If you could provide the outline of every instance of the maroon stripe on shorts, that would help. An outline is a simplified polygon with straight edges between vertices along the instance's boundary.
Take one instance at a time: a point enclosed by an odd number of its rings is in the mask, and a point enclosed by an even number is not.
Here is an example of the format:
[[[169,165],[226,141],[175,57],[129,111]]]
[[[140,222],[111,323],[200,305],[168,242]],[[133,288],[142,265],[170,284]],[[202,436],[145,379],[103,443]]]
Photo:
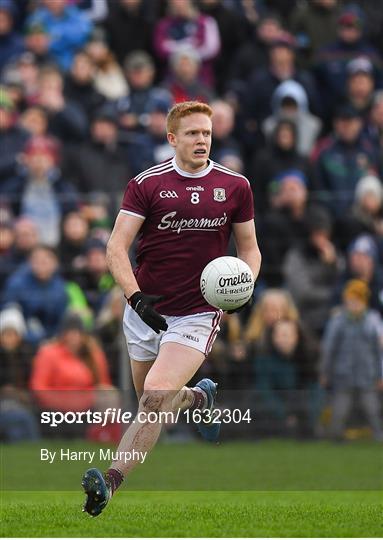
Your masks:
[[[205,350],[205,355],[207,355],[210,351],[215,337],[218,332],[218,328],[222,315],[222,311],[218,311],[220,312],[216,312],[213,318],[212,323],[212,330],[209,336]]]

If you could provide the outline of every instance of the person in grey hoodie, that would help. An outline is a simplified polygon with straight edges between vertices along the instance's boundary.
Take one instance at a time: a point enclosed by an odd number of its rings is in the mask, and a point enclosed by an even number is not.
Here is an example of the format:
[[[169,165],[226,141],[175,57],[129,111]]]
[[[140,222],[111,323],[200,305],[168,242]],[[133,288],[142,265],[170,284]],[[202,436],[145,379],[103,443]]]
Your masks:
[[[376,390],[382,387],[382,366],[383,352],[381,336],[382,330],[382,321],[377,313],[367,307],[370,292],[368,286],[361,280],[354,279],[347,282],[343,292],[343,304],[340,310],[331,317],[326,329],[322,344],[322,355],[320,367],[320,379],[322,386],[332,388],[332,416],[330,426],[330,435],[337,440],[341,439],[347,419],[357,396],[373,432],[374,439],[383,441],[383,433],[380,415],[380,406]]]
[[[263,132],[267,138],[272,134],[278,121],[282,118],[287,118],[293,120],[297,127],[298,134],[297,147],[298,153],[305,156],[309,155],[321,131],[322,123],[319,118],[310,113],[308,106],[308,99],[307,94],[303,86],[299,83],[293,80],[286,80],[277,87],[272,96],[271,102],[273,114],[267,118],[262,125]]]

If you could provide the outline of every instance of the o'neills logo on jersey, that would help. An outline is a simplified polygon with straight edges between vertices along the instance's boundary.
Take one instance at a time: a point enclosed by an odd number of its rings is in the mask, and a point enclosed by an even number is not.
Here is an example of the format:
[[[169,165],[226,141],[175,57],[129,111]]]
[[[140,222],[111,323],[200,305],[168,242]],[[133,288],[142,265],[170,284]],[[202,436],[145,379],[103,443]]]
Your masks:
[[[159,230],[163,230],[170,229],[179,234],[182,231],[189,230],[200,231],[218,231],[217,227],[225,225],[227,221],[227,216],[225,212],[223,216],[211,219],[209,218],[193,218],[187,219],[183,218],[179,219],[174,219],[178,213],[174,211],[163,216],[158,227]]]

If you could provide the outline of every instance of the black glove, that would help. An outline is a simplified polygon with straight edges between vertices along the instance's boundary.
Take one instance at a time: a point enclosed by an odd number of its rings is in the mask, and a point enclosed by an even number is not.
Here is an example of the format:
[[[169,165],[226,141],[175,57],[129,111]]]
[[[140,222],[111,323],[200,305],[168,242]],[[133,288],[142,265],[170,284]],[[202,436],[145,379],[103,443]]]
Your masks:
[[[164,296],[147,295],[137,290],[128,300],[129,304],[146,324],[150,327],[158,334],[159,334],[161,330],[167,330],[168,326],[164,317],[159,314],[152,306],[156,303],[164,299]]]
[[[236,313],[241,311],[246,307],[251,307],[254,303],[254,299],[253,294],[248,301],[246,303],[239,307],[235,309],[227,311],[228,314],[231,314]],[[254,290],[256,287],[256,282],[254,285]]]

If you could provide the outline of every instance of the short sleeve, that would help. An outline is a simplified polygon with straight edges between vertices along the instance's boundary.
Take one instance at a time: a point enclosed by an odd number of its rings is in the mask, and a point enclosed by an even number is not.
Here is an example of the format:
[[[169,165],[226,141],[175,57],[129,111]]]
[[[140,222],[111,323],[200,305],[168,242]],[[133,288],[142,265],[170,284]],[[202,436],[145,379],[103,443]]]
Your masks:
[[[236,206],[233,213],[232,218],[232,223],[243,223],[254,219],[254,205],[253,194],[251,189],[250,184],[246,178],[242,179],[235,193],[236,195]]]
[[[148,197],[145,190],[144,183],[140,184],[134,179],[131,179],[128,184],[123,197],[122,205],[120,210],[124,213],[141,217],[145,219],[148,213],[149,208],[149,204]]]

